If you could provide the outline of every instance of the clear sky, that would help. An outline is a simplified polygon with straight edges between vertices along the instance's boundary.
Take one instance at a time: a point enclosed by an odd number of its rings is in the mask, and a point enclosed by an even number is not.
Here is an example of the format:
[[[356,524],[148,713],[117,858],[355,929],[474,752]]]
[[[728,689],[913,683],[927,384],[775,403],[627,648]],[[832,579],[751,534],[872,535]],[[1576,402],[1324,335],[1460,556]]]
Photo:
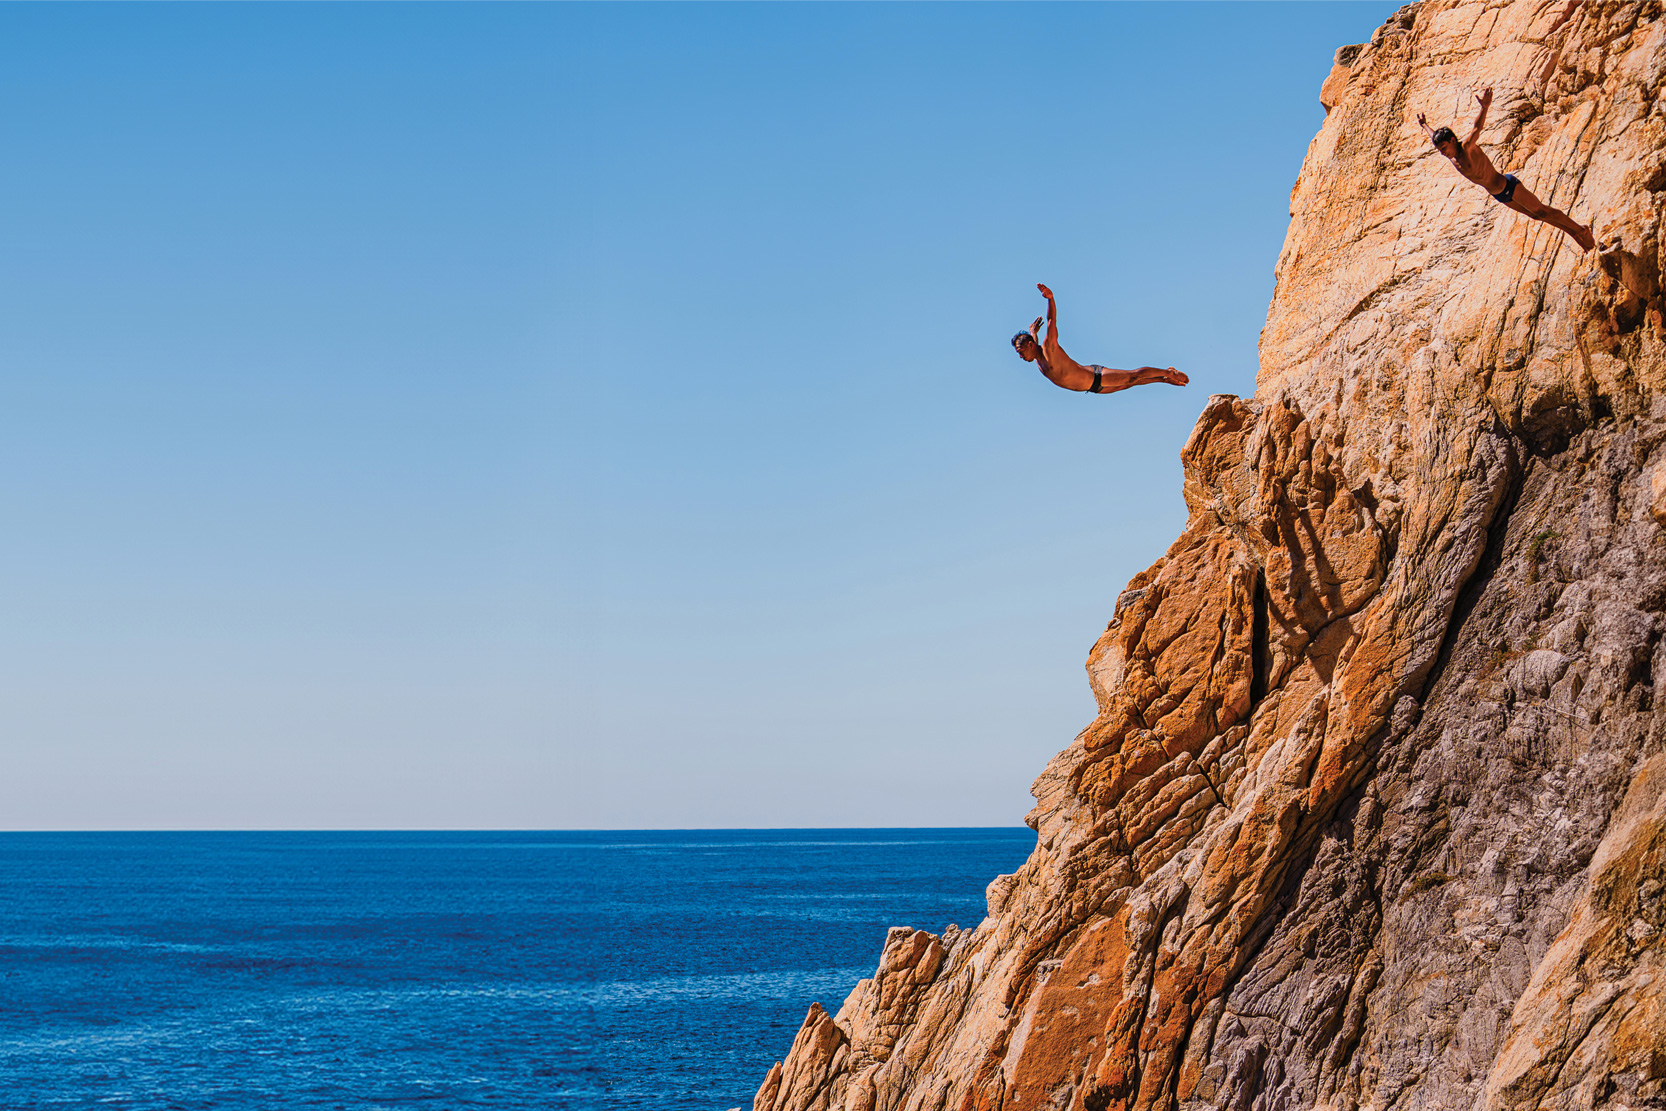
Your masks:
[[[1178,451],[1211,392],[1249,393],[1291,186],[1322,113],[1316,97],[1336,46],[1366,40],[1396,4],[0,6],[0,828],[696,827],[1018,824],[1035,774],[1094,714],[1082,664],[1127,579],[1159,555],[1182,527]],[[1058,293],[1065,346],[1083,362],[1177,365],[1193,382],[1093,398],[1053,388],[1007,344],[1043,307],[1035,281]]]

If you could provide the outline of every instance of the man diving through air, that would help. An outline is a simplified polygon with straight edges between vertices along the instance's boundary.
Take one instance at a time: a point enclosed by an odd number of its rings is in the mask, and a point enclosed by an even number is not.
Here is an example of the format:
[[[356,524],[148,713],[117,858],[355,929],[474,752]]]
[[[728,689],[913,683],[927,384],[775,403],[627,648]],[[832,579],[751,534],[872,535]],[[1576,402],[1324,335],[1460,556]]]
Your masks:
[[[1417,120],[1441,154],[1448,158],[1463,176],[1484,189],[1502,204],[1532,218],[1545,222],[1565,232],[1585,251],[1595,247],[1595,239],[1589,228],[1576,222],[1561,210],[1543,203],[1513,174],[1500,174],[1478,144],[1492,96],[1491,87],[1476,97],[1481,107],[1470,134],[1460,143],[1450,127],[1430,128],[1423,113],[1418,113]]]
[[[1173,368],[1140,367],[1133,370],[1119,370],[1093,364],[1080,365],[1064,352],[1059,342],[1054,295],[1045,284],[1037,284],[1048,305],[1046,319],[1048,331],[1044,342],[1038,333],[1044,318],[1038,317],[1027,331],[1014,336],[1011,343],[1024,361],[1037,363],[1043,374],[1056,385],[1069,390],[1093,393],[1112,393],[1142,384],[1165,382],[1184,387],[1190,379]]]

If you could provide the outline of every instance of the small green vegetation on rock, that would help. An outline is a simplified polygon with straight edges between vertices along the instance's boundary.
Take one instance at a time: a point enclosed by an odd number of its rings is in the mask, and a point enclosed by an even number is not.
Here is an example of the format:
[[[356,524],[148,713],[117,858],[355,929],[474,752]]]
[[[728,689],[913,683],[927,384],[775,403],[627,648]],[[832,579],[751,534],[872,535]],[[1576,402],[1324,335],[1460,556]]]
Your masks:
[[[1539,563],[1543,557],[1545,545],[1559,537],[1559,533],[1553,530],[1547,529],[1535,534],[1530,540],[1527,551],[1528,566],[1527,571],[1527,579],[1529,583],[1537,581]]]
[[[1433,871],[1422,874],[1410,881],[1403,890],[1400,896],[1402,900],[1443,885],[1452,881],[1455,877],[1443,872]]]

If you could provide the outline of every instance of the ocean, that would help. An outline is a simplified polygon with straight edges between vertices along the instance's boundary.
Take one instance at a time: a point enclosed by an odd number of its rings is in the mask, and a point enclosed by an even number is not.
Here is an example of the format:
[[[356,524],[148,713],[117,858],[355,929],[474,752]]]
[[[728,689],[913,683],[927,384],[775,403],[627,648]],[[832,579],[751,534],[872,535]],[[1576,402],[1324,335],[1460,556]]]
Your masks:
[[[812,1000],[832,1010],[876,964],[887,926],[973,926],[983,917],[985,884],[1023,863],[1035,834],[1024,829],[606,832],[0,833],[0,1109],[462,1108],[707,1111],[746,1107],[770,1065],[785,1053]]]

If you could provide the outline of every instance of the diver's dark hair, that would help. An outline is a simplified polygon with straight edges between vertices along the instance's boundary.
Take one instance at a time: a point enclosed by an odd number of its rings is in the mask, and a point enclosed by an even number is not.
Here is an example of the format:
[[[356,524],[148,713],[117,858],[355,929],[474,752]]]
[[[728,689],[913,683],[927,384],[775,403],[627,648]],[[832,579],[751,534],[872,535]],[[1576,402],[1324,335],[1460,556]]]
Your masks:
[[[1431,141],[1438,146],[1438,145],[1444,142],[1457,140],[1455,134],[1450,127],[1443,126],[1431,134]]]
[[[1023,331],[1013,335],[1011,342],[1015,350],[1018,350],[1022,341],[1029,338],[1032,342],[1034,338],[1031,332]]]

